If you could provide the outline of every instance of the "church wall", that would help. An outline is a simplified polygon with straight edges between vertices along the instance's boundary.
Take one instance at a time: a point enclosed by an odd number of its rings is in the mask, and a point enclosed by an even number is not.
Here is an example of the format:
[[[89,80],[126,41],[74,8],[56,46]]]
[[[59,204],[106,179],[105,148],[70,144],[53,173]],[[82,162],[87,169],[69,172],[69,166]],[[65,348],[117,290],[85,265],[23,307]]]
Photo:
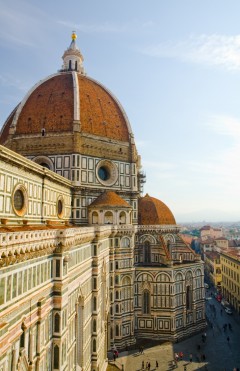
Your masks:
[[[114,184],[109,184],[106,182],[101,182],[97,174],[97,168],[101,162],[106,161],[99,158],[90,156],[86,156],[78,154],[73,154],[71,155],[66,155],[44,156],[39,156],[35,157],[31,156],[29,158],[40,163],[44,162],[47,163],[51,170],[62,176],[72,180],[74,187],[71,219],[77,224],[88,224],[87,206],[95,199],[106,189],[117,190],[123,199],[124,198],[133,208],[132,218],[135,225],[137,222],[137,189],[138,185],[137,180],[137,164],[124,161],[109,161],[109,164],[113,162],[114,172],[116,171]]]
[[[96,173],[96,169],[97,165],[102,159],[98,157],[86,156],[75,153],[77,154],[58,155],[52,156],[54,155],[45,156],[46,158],[49,158],[52,164],[52,170],[58,174],[67,178],[73,181],[75,186],[79,186],[98,187],[103,189],[107,186],[103,184],[99,181]],[[115,160],[111,161],[116,165],[117,175],[113,188],[121,190],[132,190],[137,191],[137,173],[136,164],[124,161],[119,161]],[[39,161],[39,157],[29,156],[30,159],[34,161]],[[41,157],[41,161],[44,161],[44,156]]]
[[[114,238],[112,238],[110,246],[110,283],[111,317],[110,342],[111,348],[117,347],[120,348],[125,348],[135,342],[134,331],[134,321],[133,298],[134,294],[133,290],[134,274],[133,258],[134,244],[134,226],[127,225],[125,226],[119,226],[118,232]]]
[[[9,150],[1,146],[0,149],[0,219],[2,219],[2,223],[13,222],[21,222],[25,219],[30,223],[40,223],[49,220],[68,220],[70,216],[71,198],[71,186],[70,182],[43,168],[29,161]],[[59,199],[62,204],[62,212],[59,214],[58,205]],[[16,197],[17,193],[21,195],[20,199]]]
[[[88,371],[94,365],[101,370],[106,370],[107,336],[107,320],[109,309],[108,293],[109,289],[109,241],[108,236],[112,229],[107,226],[100,229],[92,228],[56,230],[50,240],[46,230],[36,231],[28,243],[34,244],[34,238],[38,241],[41,233],[41,243],[46,245],[55,240],[55,251],[51,254],[43,256],[38,255],[34,258],[26,254],[25,261],[6,266],[1,268],[0,283],[1,300],[0,363],[8,371],[9,363],[13,364],[23,363],[31,357],[33,370],[54,370],[54,355],[58,354],[58,369],[75,370],[77,356],[80,364]],[[25,345],[21,344],[21,336],[24,330]],[[6,234],[1,232],[1,243]],[[56,314],[59,319],[56,325]],[[60,261],[59,267],[55,262]],[[92,323],[96,320],[96,326]],[[20,246],[24,245],[19,241]]]
[[[174,267],[165,267],[153,268],[149,271],[146,267],[136,268],[135,283],[135,332],[136,336],[145,338],[150,336],[156,339],[176,340],[191,334],[204,328],[205,324],[203,268],[203,263],[199,264],[188,264],[184,266]],[[187,294],[189,285],[191,292],[190,304],[188,303]]]

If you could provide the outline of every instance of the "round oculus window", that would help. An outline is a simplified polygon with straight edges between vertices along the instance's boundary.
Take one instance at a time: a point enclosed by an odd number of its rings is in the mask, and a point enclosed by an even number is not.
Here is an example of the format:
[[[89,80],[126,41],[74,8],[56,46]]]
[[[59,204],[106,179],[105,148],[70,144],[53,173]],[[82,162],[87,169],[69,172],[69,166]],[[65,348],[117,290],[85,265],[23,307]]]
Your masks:
[[[27,191],[25,187],[21,184],[20,184],[15,187],[15,188],[12,195],[12,206],[15,214],[19,216],[24,216],[26,212],[27,208]]]
[[[23,210],[22,209],[24,205],[24,196],[22,190],[18,189],[14,194],[14,206],[17,211]]]
[[[46,168],[50,170],[50,166],[46,163],[42,162],[44,163],[40,163],[41,166]]]
[[[109,168],[104,167],[106,166],[101,166],[98,170],[98,174],[99,178],[103,181],[107,181],[110,177],[110,173],[108,169]]]
[[[38,156],[34,158],[33,161],[41,166],[53,171],[54,169],[54,167],[52,161],[46,156]]]
[[[57,214],[59,218],[62,218],[64,214],[64,201],[62,197],[59,197],[57,201]]]
[[[103,160],[99,162],[96,169],[96,174],[98,179],[100,183],[104,185],[109,186],[113,185],[117,180],[118,176],[117,166],[112,161],[108,160]]]

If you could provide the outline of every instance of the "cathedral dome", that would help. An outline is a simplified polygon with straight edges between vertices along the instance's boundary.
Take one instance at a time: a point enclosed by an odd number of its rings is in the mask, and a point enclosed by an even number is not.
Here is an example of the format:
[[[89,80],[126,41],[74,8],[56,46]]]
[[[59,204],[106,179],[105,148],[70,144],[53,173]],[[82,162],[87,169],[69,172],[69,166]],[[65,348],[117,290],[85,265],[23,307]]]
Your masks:
[[[175,219],[172,213],[168,207],[161,201],[146,194],[145,196],[139,199],[138,206],[138,223],[141,225],[175,225],[176,223]]]
[[[99,138],[109,142],[124,143],[129,146],[133,143],[133,135],[129,121],[123,108],[115,96],[105,87],[97,81],[86,76],[82,65],[83,57],[80,51],[76,45],[76,35],[73,33],[71,46],[64,52],[63,59],[63,67],[59,72],[42,80],[33,87],[22,101],[14,110],[4,124],[0,137],[0,143],[20,151],[20,153],[31,155],[28,149],[31,147],[32,143],[26,143],[25,149],[21,149],[23,145],[19,143],[22,139],[33,138],[50,137],[56,136],[62,134],[64,143],[64,135],[68,136],[72,135],[76,137],[75,133],[79,133],[87,138]],[[72,140],[75,144],[74,152],[78,152],[79,146],[83,146],[80,138]],[[36,142],[34,138],[35,146],[43,148],[41,142]],[[72,148],[65,148],[64,153],[73,152]],[[18,142],[17,148],[12,146],[13,141]]]
[[[66,72],[58,73],[49,77],[38,84],[30,91],[26,97],[14,111],[5,124],[1,137],[1,142],[7,140],[10,128],[14,129],[14,134],[18,135],[35,134],[45,134],[61,132],[73,131],[75,122],[80,120],[80,130],[85,133],[104,137],[115,140],[124,141],[129,141],[129,123],[123,110],[116,98],[104,87],[99,83],[77,72]]]

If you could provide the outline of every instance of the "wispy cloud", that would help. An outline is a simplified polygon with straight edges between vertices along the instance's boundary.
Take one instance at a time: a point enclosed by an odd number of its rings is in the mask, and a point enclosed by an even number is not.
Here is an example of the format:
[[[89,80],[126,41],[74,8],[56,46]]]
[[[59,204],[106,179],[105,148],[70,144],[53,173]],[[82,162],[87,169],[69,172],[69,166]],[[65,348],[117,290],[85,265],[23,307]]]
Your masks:
[[[223,142],[223,144],[216,152],[214,146],[214,139],[213,142],[213,149],[212,153],[209,153],[207,161],[194,161],[190,160],[187,165],[189,170],[195,179],[199,176],[199,179],[207,183],[208,185],[217,189],[222,189],[222,193],[229,192],[234,192],[234,190],[238,190],[240,181],[240,173],[237,169],[239,168],[240,148],[240,119],[232,116],[224,115],[211,115],[206,121],[205,126],[216,136],[226,136],[231,139],[226,143]]]
[[[17,47],[37,47],[39,43],[43,41],[45,37],[46,27],[46,23],[49,18],[48,14],[46,14],[41,10],[28,2],[23,0],[19,0],[15,6],[10,2],[5,2],[0,0],[0,5],[1,9],[0,16],[0,22],[1,26],[0,31],[0,41],[5,47],[7,46],[12,48]],[[43,19],[45,23],[43,27],[43,25]]]
[[[233,138],[235,142],[236,141],[239,142],[240,140],[240,119],[231,116],[225,115],[213,115],[211,116],[210,116],[206,123],[206,125],[209,129],[214,131],[216,133],[222,135],[226,135]]]
[[[119,25],[113,24],[106,22],[102,24],[83,24],[85,23],[78,24],[69,22],[69,21],[60,20],[57,22],[63,26],[73,29],[76,31],[80,31],[84,33],[109,33],[109,32],[113,33],[117,33],[126,32],[127,26],[128,25]]]
[[[169,41],[147,47],[140,50],[143,53],[155,57],[176,58],[185,61],[213,66],[219,66],[229,70],[240,70],[240,35],[231,36],[214,34],[210,35],[203,34],[198,36],[192,35],[186,40],[175,42]]]
[[[13,87],[17,89],[18,90],[25,92],[30,87],[29,84],[26,83],[26,81],[21,80],[12,75],[8,74],[0,74],[0,86],[5,87]]]
[[[144,167],[149,168],[150,168],[163,171],[174,170],[176,167],[176,165],[170,162],[158,161],[153,161],[143,160],[143,163]]]
[[[114,33],[116,34],[129,33],[130,31],[135,32],[144,29],[144,30],[149,29],[153,29],[151,28],[155,27],[155,23],[151,21],[146,21],[142,23],[134,20],[130,22],[122,23],[111,22],[97,23],[87,23],[87,24],[83,22],[81,23],[73,23],[69,21],[61,20],[57,21],[61,25],[71,29],[72,30],[79,31],[83,33]]]

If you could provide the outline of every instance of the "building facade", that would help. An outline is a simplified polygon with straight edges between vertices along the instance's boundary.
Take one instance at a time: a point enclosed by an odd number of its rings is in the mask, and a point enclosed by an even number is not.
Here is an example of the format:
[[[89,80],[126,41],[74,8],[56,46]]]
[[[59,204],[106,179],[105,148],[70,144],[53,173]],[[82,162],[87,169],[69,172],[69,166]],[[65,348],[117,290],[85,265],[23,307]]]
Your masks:
[[[222,279],[222,268],[220,260],[220,254],[217,252],[213,251],[211,252],[206,252],[204,257],[205,265],[205,276],[206,280],[219,290],[221,289]]]
[[[224,297],[240,315],[240,255],[238,249],[229,249],[229,251],[222,252],[220,255],[220,260],[222,268],[222,292]]]
[[[71,45],[63,54],[63,66],[60,71],[36,84],[10,115],[3,127],[0,138],[0,217],[0,370],[80,370],[88,371],[107,370],[107,351],[114,348],[122,349],[144,338],[149,339],[176,341],[199,331],[205,326],[203,269],[203,263],[198,255],[182,240],[174,216],[164,203],[148,195],[141,197],[140,193],[142,180],[141,161],[136,149],[134,138],[129,121],[122,107],[114,95],[100,83],[86,76],[83,67],[83,57],[76,44],[76,36],[73,32]]]
[[[214,239],[223,237],[223,232],[221,228],[214,228],[208,225],[207,226],[203,226],[200,230],[200,236],[203,241],[206,239],[206,240],[210,238],[210,239]]]

